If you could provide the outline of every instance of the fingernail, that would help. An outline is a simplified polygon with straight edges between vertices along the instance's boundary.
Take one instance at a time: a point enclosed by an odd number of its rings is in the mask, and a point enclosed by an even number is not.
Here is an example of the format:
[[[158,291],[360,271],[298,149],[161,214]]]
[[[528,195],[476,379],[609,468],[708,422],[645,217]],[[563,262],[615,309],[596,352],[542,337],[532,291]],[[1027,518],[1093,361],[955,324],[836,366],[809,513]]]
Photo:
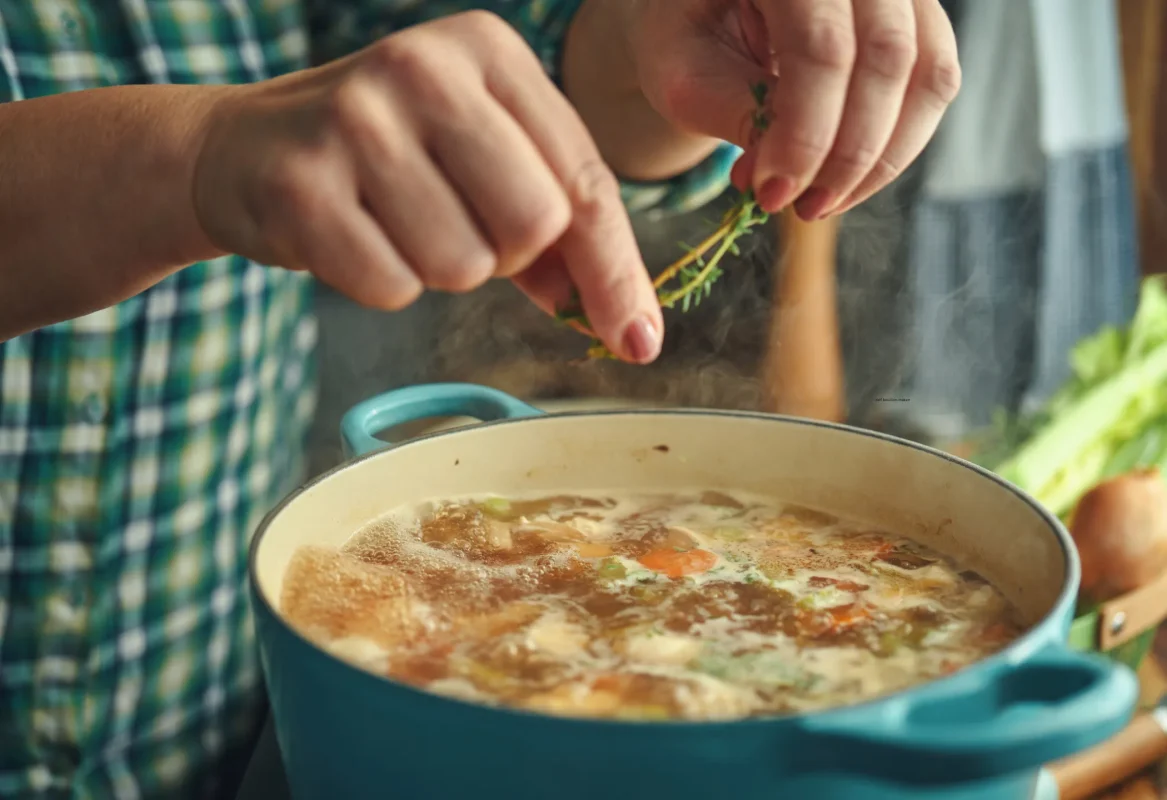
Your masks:
[[[640,364],[645,364],[655,360],[660,353],[662,345],[661,335],[657,327],[646,317],[640,317],[632,322],[625,330],[623,338],[623,343],[626,355],[634,362]]]
[[[766,212],[771,214],[779,212],[794,199],[793,195],[796,189],[795,181],[788,176],[769,178],[759,190],[757,197],[758,202]]]
[[[806,221],[812,221],[822,218],[834,205],[834,193],[829,190],[816,187],[810,187],[794,202],[794,208],[799,217]]]

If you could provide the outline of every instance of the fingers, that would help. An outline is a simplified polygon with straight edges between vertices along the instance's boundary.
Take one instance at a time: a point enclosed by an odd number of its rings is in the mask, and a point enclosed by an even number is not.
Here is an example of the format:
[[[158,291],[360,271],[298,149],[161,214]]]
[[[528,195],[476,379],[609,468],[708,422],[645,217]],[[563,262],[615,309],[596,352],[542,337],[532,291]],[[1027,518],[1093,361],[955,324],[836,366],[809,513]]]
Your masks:
[[[770,87],[768,112],[773,121],[757,145],[751,184],[762,207],[774,213],[793,201],[796,213],[808,221],[849,209],[888,184],[919,156],[958,90],[960,83],[955,34],[938,0],[755,0],[765,19],[777,60],[779,76]],[[745,162],[735,171],[735,181],[740,180],[750,162]]]
[[[946,110],[958,94],[961,80],[956,39],[947,16],[937,0],[914,0],[919,56],[908,87],[902,111],[889,143],[875,167],[853,191],[838,205],[837,212],[843,212],[865,200],[887,185],[918,157],[935,132]]]
[[[614,354],[634,363],[648,363],[659,355],[664,328],[659,304],[634,236],[631,223],[623,205],[617,180],[603,161],[595,145],[575,110],[549,80],[516,80],[514,75],[498,69],[487,74],[487,87],[527,133],[562,186],[571,208],[571,223],[556,246],[595,332]],[[532,68],[538,66],[531,55]]]
[[[456,292],[470,291],[493,277],[497,258],[464,203],[416,139],[397,118],[373,84],[355,80],[342,89],[334,102],[340,106],[337,115],[349,146],[355,151],[361,196],[389,240],[422,283],[433,289]]]
[[[399,310],[413,303],[423,291],[424,286],[385,236],[378,222],[355,202],[355,187],[340,184],[334,172],[331,178],[304,161],[292,161],[285,164],[289,168],[279,180],[279,193],[270,225],[271,240],[282,243],[279,262],[311,271],[330,286],[367,306],[388,310]],[[311,220],[311,227],[302,224],[302,220]]]
[[[561,254],[553,250],[543,255],[529,268],[515,276],[513,280],[517,287],[527,295],[536,306],[549,315],[553,316],[570,302],[574,286]]]
[[[496,276],[510,277],[530,266],[539,256],[559,240],[571,223],[572,209],[564,189],[526,133],[504,109],[491,98],[480,92],[467,97],[469,107],[460,113],[466,124],[434,127],[428,137],[429,148],[448,181],[456,188],[487,234],[497,260],[494,270]]]
[[[768,100],[769,110],[775,123],[769,125],[759,142],[753,185],[759,202],[766,211],[778,212],[806,190],[828,156],[842,118],[856,50],[856,42],[851,0],[758,0],[777,60],[779,78],[771,83]]]
[[[887,146],[902,108],[906,89],[916,63],[917,49],[917,30],[912,0],[856,0],[854,7],[857,53],[840,127],[829,155],[808,189],[795,202],[794,209],[804,220],[814,220],[825,214],[850,195],[872,170]]]

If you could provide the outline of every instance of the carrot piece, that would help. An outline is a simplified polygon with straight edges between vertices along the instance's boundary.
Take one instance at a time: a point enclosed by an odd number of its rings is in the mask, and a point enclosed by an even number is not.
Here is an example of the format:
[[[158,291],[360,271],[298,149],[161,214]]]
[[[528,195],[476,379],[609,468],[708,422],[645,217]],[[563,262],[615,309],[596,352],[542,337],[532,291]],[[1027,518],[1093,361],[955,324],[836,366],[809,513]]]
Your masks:
[[[700,549],[684,550],[678,550],[674,548],[663,548],[651,551],[640,558],[639,563],[651,570],[662,573],[671,578],[678,578],[688,575],[702,573],[712,568],[717,562],[717,556],[712,552]]]
[[[856,603],[826,609],[812,610],[806,609],[798,611],[796,615],[796,623],[801,634],[815,638],[829,634],[837,634],[869,619],[871,615],[866,606]]]
[[[867,619],[871,616],[866,608],[859,604],[850,604],[829,609],[827,611],[831,618],[833,627],[840,628],[847,628]]]

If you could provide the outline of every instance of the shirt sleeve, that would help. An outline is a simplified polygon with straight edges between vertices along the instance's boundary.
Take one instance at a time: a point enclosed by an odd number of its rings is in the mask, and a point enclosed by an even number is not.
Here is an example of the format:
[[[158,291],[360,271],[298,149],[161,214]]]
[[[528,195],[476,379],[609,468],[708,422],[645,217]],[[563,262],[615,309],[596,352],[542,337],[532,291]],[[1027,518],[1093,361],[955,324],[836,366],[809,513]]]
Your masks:
[[[496,13],[519,31],[539,57],[550,77],[562,88],[561,72],[564,41],[569,27],[582,0],[481,0],[475,3],[464,0],[310,0],[307,4],[315,60],[319,63],[354,51],[392,32],[441,17],[473,9],[483,9]],[[728,188],[730,168],[742,151],[733,145],[723,144],[710,156],[691,170],[667,180],[652,182],[621,181],[622,196],[630,212],[671,214],[692,211],[712,201]]]

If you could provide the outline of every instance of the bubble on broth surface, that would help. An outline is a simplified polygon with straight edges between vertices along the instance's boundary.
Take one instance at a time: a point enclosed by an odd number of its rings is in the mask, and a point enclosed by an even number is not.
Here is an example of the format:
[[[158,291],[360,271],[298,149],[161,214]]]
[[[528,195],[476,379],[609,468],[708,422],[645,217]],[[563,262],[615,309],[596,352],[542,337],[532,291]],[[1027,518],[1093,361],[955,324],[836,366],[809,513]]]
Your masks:
[[[966,579],[958,564],[907,539],[811,509],[751,497],[743,501],[718,492],[698,491],[668,496],[601,494],[589,497],[469,498],[402,508],[364,527],[340,548],[306,547],[296,553],[285,577],[281,611],[293,626],[353,665],[438,693],[490,703],[577,716],[712,719],[816,709],[850,702],[941,675],[1002,647],[1017,633],[1007,601],[972,603],[975,592],[998,595],[990,585]]]

